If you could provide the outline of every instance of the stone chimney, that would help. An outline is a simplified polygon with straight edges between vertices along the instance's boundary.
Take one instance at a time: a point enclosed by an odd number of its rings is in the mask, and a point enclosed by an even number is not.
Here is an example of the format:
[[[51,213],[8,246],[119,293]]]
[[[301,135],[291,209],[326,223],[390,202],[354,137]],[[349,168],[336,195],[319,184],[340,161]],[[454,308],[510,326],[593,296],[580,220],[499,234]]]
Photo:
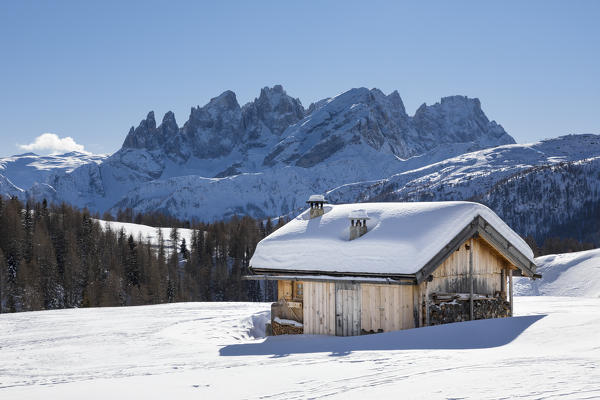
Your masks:
[[[366,210],[362,209],[358,209],[351,212],[349,218],[351,223],[350,230],[350,240],[353,240],[364,235],[367,231],[367,220],[370,219],[367,214]]]
[[[310,206],[310,219],[312,219],[323,215],[324,213],[323,206],[326,202],[323,195],[311,195],[308,201],[307,202]]]

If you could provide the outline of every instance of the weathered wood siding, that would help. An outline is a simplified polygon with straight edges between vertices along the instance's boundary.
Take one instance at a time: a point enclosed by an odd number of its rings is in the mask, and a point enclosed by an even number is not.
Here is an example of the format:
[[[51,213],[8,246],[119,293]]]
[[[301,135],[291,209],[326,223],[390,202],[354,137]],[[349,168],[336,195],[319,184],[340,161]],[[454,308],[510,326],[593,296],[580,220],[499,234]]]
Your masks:
[[[277,300],[291,300],[292,298],[292,281],[280,280],[281,281],[277,281],[277,289],[278,293]]]
[[[479,238],[470,241],[473,247],[473,292],[477,294],[493,295],[502,290],[502,271],[507,265],[507,261],[487,243],[483,239]],[[469,241],[460,246],[459,250],[456,251],[437,268],[433,273],[433,281],[427,284],[429,294],[434,293],[470,293],[469,252],[466,247]]]
[[[280,280],[282,281],[277,281],[277,291],[278,293],[277,300],[298,301],[302,301],[303,297],[303,282],[284,280]]]
[[[344,283],[304,282],[303,288],[304,294],[303,305],[304,333],[345,336],[352,335],[359,335],[363,332],[391,331],[411,328],[415,327],[413,286],[401,285],[354,284]]]
[[[415,324],[413,301],[413,286],[403,285],[391,285],[361,284],[362,295],[361,320],[362,331],[369,333],[381,331],[386,332],[390,331],[414,328]]]
[[[335,283],[325,282],[304,282],[303,287],[303,306],[304,334],[335,335]]]

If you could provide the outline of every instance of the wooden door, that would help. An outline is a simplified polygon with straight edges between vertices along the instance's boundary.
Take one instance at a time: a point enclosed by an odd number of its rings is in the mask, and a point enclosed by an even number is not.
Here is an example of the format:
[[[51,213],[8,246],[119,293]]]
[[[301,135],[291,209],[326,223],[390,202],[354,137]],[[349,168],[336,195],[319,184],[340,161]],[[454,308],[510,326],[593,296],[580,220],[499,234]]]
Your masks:
[[[360,284],[356,284],[343,282],[335,282],[335,307],[336,325],[335,332],[336,336],[352,336],[361,334],[361,291]]]

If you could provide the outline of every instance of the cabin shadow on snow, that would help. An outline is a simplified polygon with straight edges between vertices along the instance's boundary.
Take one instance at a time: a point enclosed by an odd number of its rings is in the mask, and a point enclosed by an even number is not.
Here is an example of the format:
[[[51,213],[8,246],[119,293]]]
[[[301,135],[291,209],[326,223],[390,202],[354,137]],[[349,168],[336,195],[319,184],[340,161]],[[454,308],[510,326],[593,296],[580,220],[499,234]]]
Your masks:
[[[547,315],[539,315],[470,321],[391,332],[359,336],[342,337],[313,335],[288,335],[267,337],[263,342],[257,343],[236,344],[223,347],[220,351],[220,356],[237,356],[270,355],[279,357],[292,354],[330,352],[332,356],[340,356],[347,355],[355,351],[410,350],[463,349],[479,349],[496,347],[506,345],[515,339],[531,325]]]

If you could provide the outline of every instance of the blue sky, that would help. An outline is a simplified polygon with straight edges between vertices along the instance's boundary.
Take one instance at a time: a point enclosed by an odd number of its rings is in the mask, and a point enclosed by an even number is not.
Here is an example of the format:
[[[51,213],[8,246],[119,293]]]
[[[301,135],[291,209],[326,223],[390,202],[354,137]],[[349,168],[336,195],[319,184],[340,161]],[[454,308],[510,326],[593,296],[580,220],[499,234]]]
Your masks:
[[[519,143],[571,133],[600,133],[600,1],[504,1],[495,3],[478,1],[360,2],[323,2],[251,1],[230,2],[136,1],[125,2],[39,1],[0,1],[0,141],[0,156],[24,152],[18,145],[28,144],[45,132],[72,138],[90,152],[112,153],[119,148],[130,126],[137,125],[150,109],[155,111],[159,120],[166,111],[173,110],[180,125],[187,119],[191,106],[202,105],[226,89],[234,90],[241,105],[255,98],[262,87],[281,83],[290,95],[301,98],[304,105],[358,86],[377,87],[387,93],[397,88],[410,115],[422,103],[435,103],[441,96],[461,94],[479,98],[488,117],[500,123]]]

